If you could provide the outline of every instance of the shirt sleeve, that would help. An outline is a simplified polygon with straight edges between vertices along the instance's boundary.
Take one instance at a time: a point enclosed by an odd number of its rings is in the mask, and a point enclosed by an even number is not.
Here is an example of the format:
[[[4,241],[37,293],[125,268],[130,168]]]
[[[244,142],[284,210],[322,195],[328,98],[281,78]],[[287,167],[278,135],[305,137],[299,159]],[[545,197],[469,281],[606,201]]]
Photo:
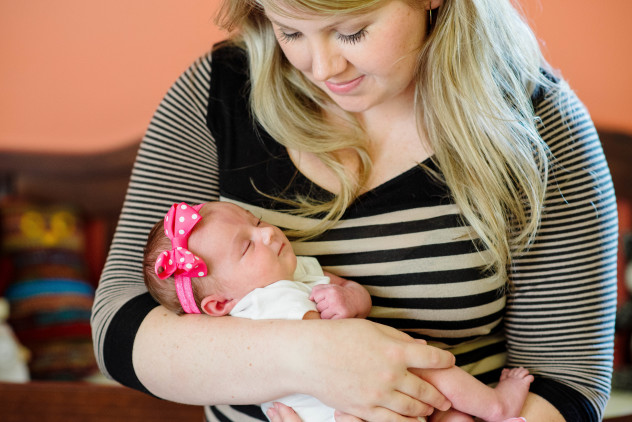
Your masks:
[[[120,218],[96,294],[91,320],[94,347],[99,367],[105,375],[133,388],[146,391],[137,378],[132,365],[132,349],[136,333],[145,316],[157,305],[147,292],[142,275],[142,258],[148,232],[155,222],[160,220],[171,204],[178,202],[200,203],[218,198],[218,166],[216,148],[206,122],[211,70],[211,53],[207,53],[190,66],[171,87],[157,109],[142,141],[133,169]]]
[[[617,209],[610,173],[595,129],[586,109],[566,85],[562,84],[560,88],[543,99],[537,106],[536,112],[540,118],[540,132],[549,147],[552,158],[544,215],[535,242],[528,252],[514,258],[511,274],[514,289],[508,299],[505,321],[509,366],[526,366],[537,377],[530,391],[548,400],[570,421],[600,421],[609,394],[613,351],[614,319],[616,304],[616,270],[618,227]]]
[[[313,285],[321,283],[309,282],[304,282],[285,280],[281,280],[262,288],[257,288],[241,299],[230,314],[239,317],[253,319],[276,319],[301,320],[308,311],[317,311],[316,304],[309,299]]]

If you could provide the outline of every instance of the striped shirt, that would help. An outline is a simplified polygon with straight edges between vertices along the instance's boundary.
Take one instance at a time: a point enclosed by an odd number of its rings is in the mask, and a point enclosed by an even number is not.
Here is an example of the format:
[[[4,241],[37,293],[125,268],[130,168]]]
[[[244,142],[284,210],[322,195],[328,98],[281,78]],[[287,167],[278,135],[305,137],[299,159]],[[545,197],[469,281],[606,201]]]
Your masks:
[[[533,96],[542,136],[554,156],[541,227],[531,250],[515,258],[511,273],[514,289],[506,295],[502,283],[483,271],[491,258],[452,200],[448,189],[435,181],[421,166],[416,166],[358,197],[334,227],[313,240],[293,243],[296,254],[315,256],[325,269],[366,286],[373,299],[370,319],[402,330],[453,352],[457,358],[457,364],[487,384],[497,381],[503,366],[524,366],[537,377],[530,390],[551,402],[569,421],[600,420],[609,392],[616,293],[617,216],[613,187],[596,131],[585,108],[565,84],[559,80],[554,90]],[[92,318],[95,349],[101,371],[128,386],[146,391],[133,372],[131,353],[134,336],[145,315],[157,304],[147,294],[140,269],[144,243],[150,227],[176,202],[200,203],[217,199],[238,203],[271,224],[293,229],[313,224],[312,219],[286,214],[282,206],[257,192],[290,195],[301,193],[326,200],[331,194],[298,173],[284,148],[251,122],[247,96],[247,62],[235,49],[223,47],[197,60],[175,83],[158,108],[141,145],[120,220],[97,293]],[[219,406],[205,409],[208,420],[248,420],[264,417],[256,406]]]

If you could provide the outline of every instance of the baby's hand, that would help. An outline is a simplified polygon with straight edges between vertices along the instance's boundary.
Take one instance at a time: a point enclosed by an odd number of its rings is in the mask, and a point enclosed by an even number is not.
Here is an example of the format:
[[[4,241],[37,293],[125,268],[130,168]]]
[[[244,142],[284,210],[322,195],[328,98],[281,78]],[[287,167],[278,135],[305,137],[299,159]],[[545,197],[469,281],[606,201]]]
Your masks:
[[[342,287],[338,285],[328,284],[315,285],[309,298],[316,303],[317,309],[320,313],[322,319],[334,319],[351,318],[355,317],[357,313],[353,308],[352,302],[351,298],[346,297],[347,291]]]
[[[363,318],[367,316],[370,310],[371,304],[370,296],[364,288],[355,282],[343,279],[332,274],[325,274],[331,277],[331,283],[318,285],[313,288],[310,296],[310,300],[314,301],[322,319]]]

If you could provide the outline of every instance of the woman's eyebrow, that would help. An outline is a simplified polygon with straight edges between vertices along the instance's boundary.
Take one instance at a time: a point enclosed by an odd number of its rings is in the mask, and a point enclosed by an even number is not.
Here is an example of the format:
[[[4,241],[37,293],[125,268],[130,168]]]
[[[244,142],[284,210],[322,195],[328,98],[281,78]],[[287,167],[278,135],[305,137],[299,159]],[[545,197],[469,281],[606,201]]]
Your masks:
[[[270,22],[277,26],[285,28],[290,29],[287,25],[283,24],[268,16],[267,17]]]
[[[354,19],[358,17],[351,16],[346,18],[341,18],[338,20],[329,24],[322,28],[324,30],[329,30],[334,29],[342,24]],[[270,22],[279,27],[283,29],[301,32],[290,26],[277,21],[273,18],[266,15]]]
[[[277,26],[282,29],[288,30],[297,31],[297,30],[283,23],[279,22],[273,18],[269,16],[265,15],[272,24]]]

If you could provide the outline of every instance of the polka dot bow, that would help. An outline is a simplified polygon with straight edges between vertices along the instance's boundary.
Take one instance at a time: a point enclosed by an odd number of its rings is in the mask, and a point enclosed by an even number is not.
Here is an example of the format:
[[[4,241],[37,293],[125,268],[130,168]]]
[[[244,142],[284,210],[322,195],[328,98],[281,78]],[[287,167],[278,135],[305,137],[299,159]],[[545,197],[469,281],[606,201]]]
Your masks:
[[[207,275],[207,267],[203,260],[188,250],[188,239],[194,227],[202,218],[198,213],[203,205],[190,206],[185,203],[173,204],[164,219],[165,235],[171,240],[172,249],[161,253],[158,257],[155,264],[155,272],[160,279],[165,279],[174,274],[177,295],[184,311],[188,313],[200,313],[193,295],[191,283],[191,277],[201,277]]]

